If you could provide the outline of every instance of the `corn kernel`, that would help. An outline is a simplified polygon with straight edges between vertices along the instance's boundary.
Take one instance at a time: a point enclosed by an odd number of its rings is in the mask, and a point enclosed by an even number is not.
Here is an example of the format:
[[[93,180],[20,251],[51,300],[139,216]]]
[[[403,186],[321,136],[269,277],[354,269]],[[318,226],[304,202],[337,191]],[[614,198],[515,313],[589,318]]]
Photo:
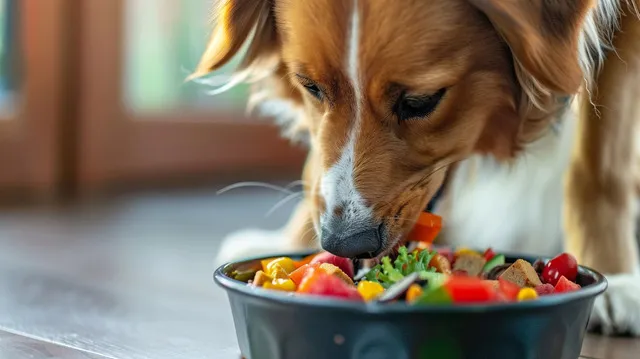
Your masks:
[[[420,285],[416,284],[412,284],[408,289],[406,295],[406,301],[408,302],[412,302],[418,298],[423,294],[423,291]]]
[[[290,279],[273,279],[273,281],[271,282],[266,282],[263,284],[263,288],[284,291],[294,291],[296,290],[296,286],[294,282]]]
[[[479,253],[469,248],[463,247],[458,247],[454,253],[456,256],[466,254],[473,254],[482,255]]]
[[[285,257],[280,257],[274,259],[267,264],[266,265],[266,272],[271,274],[273,266],[277,264],[281,266],[284,271],[288,274],[292,272],[296,269],[295,263],[291,258]]]
[[[375,282],[367,281],[360,281],[357,286],[357,290],[366,302],[374,299],[384,292],[384,289],[381,284]]]
[[[536,299],[538,297],[537,293],[533,288],[527,287],[526,288],[522,288],[518,293],[517,298],[518,301],[523,301]]]

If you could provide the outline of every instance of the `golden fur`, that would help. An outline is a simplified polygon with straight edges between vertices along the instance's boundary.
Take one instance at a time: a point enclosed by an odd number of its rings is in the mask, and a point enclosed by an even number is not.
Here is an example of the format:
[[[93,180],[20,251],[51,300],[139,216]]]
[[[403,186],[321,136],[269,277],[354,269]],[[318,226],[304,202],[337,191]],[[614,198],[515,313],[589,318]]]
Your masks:
[[[316,235],[322,229],[318,218],[328,209],[322,191],[322,176],[339,161],[355,127],[359,128],[353,146],[353,181],[366,206],[372,209],[375,220],[384,224],[388,234],[385,251],[398,244],[457,162],[479,152],[509,162],[529,143],[541,137],[561,115],[572,97],[581,102],[578,137],[566,177],[565,226],[568,248],[582,263],[609,273],[631,273],[639,264],[634,234],[635,198],[639,177],[635,135],[640,106],[636,104],[640,88],[640,22],[632,14],[640,0],[631,0],[622,7],[631,16],[621,16],[618,0],[528,1],[499,0],[369,1],[224,0],[214,12],[217,25],[193,78],[201,77],[223,66],[249,41],[248,50],[234,80],[254,83],[254,104],[274,99],[285,99],[295,113],[285,125],[287,136],[306,139],[310,152],[303,176],[306,195],[288,226],[293,247],[317,246]],[[444,97],[428,118],[400,121],[392,109],[402,94],[430,95],[446,88]],[[357,86],[347,68],[350,28],[354,11],[359,15],[358,61]],[[306,90],[311,85],[322,91],[320,100]],[[603,54],[608,45],[613,45],[619,56]],[[345,208],[339,206],[331,209],[338,218]]]

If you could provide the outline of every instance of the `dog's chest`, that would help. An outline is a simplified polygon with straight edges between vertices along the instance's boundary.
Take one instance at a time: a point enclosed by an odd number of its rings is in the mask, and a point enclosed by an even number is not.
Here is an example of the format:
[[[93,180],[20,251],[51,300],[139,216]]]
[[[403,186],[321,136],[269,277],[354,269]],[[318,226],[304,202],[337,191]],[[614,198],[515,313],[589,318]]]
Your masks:
[[[569,162],[570,152],[575,130],[575,119],[567,118],[558,133],[551,132],[535,143],[511,165],[499,164],[489,158],[481,157],[473,157],[462,163],[448,184],[443,199],[436,205],[436,212],[441,213],[445,219],[444,230],[439,240],[443,243],[481,248],[491,247],[499,251],[512,251],[543,255],[552,255],[561,251],[563,246],[562,234],[563,176]]]

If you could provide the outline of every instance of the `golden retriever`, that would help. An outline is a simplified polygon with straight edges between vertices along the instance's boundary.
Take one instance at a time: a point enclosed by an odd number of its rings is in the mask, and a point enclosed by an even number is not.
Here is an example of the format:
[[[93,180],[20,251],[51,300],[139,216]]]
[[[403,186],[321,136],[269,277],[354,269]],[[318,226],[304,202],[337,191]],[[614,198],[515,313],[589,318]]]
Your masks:
[[[228,238],[221,259],[318,246],[343,257],[380,257],[401,243],[417,217],[443,185],[443,195],[435,209],[444,216],[446,228],[438,242],[551,255],[567,249],[582,263],[607,273],[611,288],[598,299],[590,324],[608,333],[628,332],[640,336],[640,281],[635,230],[637,175],[636,126],[640,108],[640,23],[635,16],[640,0],[406,0],[390,1],[368,0],[224,0],[215,8],[216,28],[192,78],[202,77],[222,67],[246,45],[246,56],[231,81],[253,83],[253,104],[278,117],[288,137],[302,140],[310,149],[303,176],[305,196],[284,232],[270,233],[256,231],[237,233]]]

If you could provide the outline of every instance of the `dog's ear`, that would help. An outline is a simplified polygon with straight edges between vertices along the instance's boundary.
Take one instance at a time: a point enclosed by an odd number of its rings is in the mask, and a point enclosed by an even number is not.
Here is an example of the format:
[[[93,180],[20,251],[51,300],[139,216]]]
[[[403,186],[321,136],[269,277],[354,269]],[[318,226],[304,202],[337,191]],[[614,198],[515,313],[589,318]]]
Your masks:
[[[218,69],[226,64],[238,53],[253,34],[252,38],[242,62],[236,71],[267,66],[275,68],[277,66],[279,50],[279,40],[274,17],[272,0],[221,0],[219,5],[213,11],[215,26],[205,51],[194,73],[190,75],[189,79],[198,78]]]
[[[583,22],[590,9],[596,5],[596,0],[469,0],[471,4],[483,12],[509,45],[515,58],[527,72],[548,89],[560,94],[574,94],[579,88],[583,79],[583,75],[578,56],[578,50],[579,38]]]

